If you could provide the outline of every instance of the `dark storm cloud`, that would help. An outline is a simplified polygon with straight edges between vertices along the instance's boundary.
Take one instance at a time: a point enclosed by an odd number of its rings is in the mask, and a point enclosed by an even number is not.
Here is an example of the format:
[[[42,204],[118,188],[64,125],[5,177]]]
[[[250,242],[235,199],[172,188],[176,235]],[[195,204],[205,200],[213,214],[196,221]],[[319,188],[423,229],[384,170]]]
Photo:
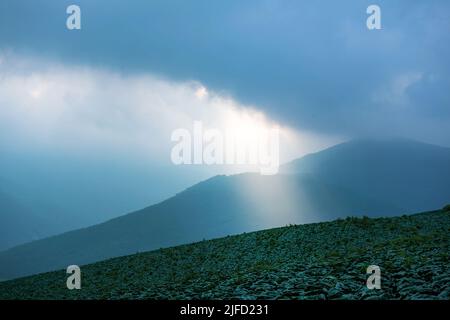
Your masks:
[[[449,104],[450,4],[446,1],[375,1],[382,9],[382,30],[369,31],[366,27],[366,9],[373,1],[210,1],[90,1],[17,1],[3,0],[0,5],[0,46],[22,54],[39,55],[67,63],[86,64],[116,69],[126,73],[156,73],[175,80],[198,80],[214,90],[227,92],[244,103],[254,104],[284,123],[315,131],[352,136],[379,134],[396,134],[449,144],[450,129],[442,123],[450,120]],[[65,9],[70,4],[79,4],[82,10],[82,31],[68,31],[65,27]],[[419,136],[416,129],[420,124],[421,130]]]

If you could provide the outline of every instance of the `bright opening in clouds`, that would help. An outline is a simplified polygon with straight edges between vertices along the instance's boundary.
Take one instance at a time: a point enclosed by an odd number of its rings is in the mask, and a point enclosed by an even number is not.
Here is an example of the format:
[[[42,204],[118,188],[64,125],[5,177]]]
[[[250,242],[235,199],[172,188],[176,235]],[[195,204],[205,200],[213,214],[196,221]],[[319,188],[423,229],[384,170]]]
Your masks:
[[[81,224],[85,220],[77,215],[87,216],[85,223],[99,222],[106,218],[139,208],[164,199],[192,184],[217,174],[229,174],[259,170],[259,166],[247,165],[176,166],[170,162],[171,148],[175,145],[171,140],[171,133],[178,128],[192,129],[194,121],[202,121],[208,129],[237,129],[241,134],[238,139],[251,144],[257,140],[251,136],[255,129],[279,128],[280,138],[280,163],[286,162],[304,154],[316,151],[340,141],[340,138],[321,135],[292,128],[272,120],[256,106],[243,104],[224,93],[216,93],[197,81],[170,81],[147,73],[131,75],[89,66],[69,66],[3,52],[0,67],[0,147],[2,151],[3,179],[14,181],[28,188],[27,200],[35,198],[40,201],[49,197],[60,207],[72,210]]]
[[[231,97],[208,91],[206,87],[196,82],[176,82],[160,79],[149,74],[144,75],[126,76],[111,71],[82,67],[65,67],[61,65],[46,65],[40,68],[41,63],[37,61],[13,58],[2,56],[0,88],[2,143],[11,147],[24,147],[30,145],[34,148],[41,146],[57,148],[64,152],[83,151],[87,153],[96,152],[129,152],[131,156],[138,156],[153,162],[166,162],[172,146],[170,135],[175,128],[192,128],[193,121],[203,121],[210,127],[220,129],[235,128],[244,134],[240,139],[249,139],[252,132],[259,128],[266,129],[276,126],[280,128],[281,139],[280,143],[283,147],[282,161],[287,161],[312,150],[310,146],[321,140],[323,145],[335,141],[301,132],[272,121],[262,112],[253,106],[242,105]]]

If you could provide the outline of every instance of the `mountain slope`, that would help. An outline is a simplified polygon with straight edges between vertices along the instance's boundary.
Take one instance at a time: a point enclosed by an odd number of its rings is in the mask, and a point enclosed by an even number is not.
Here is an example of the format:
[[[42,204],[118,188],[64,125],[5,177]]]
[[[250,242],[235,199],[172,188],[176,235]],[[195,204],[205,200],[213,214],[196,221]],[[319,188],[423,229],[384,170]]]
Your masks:
[[[448,267],[450,246],[450,211],[442,210],[408,216],[372,219],[349,218],[331,222],[279,228],[250,233],[117,258],[81,267],[81,290],[67,290],[66,285],[67,275],[64,270],[0,283],[0,299],[257,299],[450,299],[450,271]],[[365,284],[367,279],[366,268],[374,264],[381,268],[381,290],[368,290]]]
[[[257,174],[245,174],[227,177],[219,176],[200,183],[167,200],[139,211],[97,225],[19,246],[0,253],[0,280],[62,268],[70,264],[83,264],[123,255],[233,234],[286,225],[292,223],[300,224],[330,220],[350,215],[385,216],[440,207],[450,199],[450,149],[404,140],[386,141],[354,141],[338,145],[318,153],[307,156],[283,167],[283,171],[289,173],[275,176],[261,176]]]
[[[382,199],[409,212],[424,211],[443,206],[450,198],[450,148],[441,147],[415,141],[400,139],[390,140],[356,140],[337,145],[317,153],[311,154],[296,160],[282,167],[281,171],[285,173],[307,173],[313,175],[325,182],[338,185],[378,199]]]
[[[384,214],[399,212],[394,206],[324,183],[312,177],[296,175],[262,176],[258,174],[244,174],[235,176],[218,176],[196,185],[170,199],[158,204],[95,226],[70,232],[16,247],[0,253],[0,279],[5,279],[62,268],[71,264],[84,264],[112,257],[123,255],[207,239],[294,223],[307,223],[335,219],[349,214],[362,215]]]

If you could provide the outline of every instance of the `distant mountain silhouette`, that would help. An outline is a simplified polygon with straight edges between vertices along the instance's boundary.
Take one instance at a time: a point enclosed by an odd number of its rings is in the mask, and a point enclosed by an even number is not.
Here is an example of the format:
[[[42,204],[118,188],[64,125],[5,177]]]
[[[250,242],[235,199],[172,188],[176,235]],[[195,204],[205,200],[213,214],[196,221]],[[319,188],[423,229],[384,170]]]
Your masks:
[[[257,174],[244,174],[232,176],[217,176],[196,185],[163,202],[92,227],[81,229],[22,245],[0,253],[0,279],[4,279],[63,268],[71,264],[80,265],[113,257],[233,234],[281,226],[292,223],[308,223],[329,220],[347,216],[386,216],[400,214],[417,205],[419,211],[434,204],[439,207],[448,202],[450,189],[449,169],[450,161],[449,149],[408,141],[377,142],[373,141],[352,141],[305,157],[283,167],[284,174],[273,176],[261,176]]]
[[[13,183],[0,178],[0,251],[25,243],[69,231],[81,227],[76,221],[78,220],[73,215],[69,216],[66,211],[58,208],[44,200],[31,201],[26,197],[26,193],[20,191],[24,190]]]
[[[393,139],[389,140],[356,140],[337,145],[317,153],[307,155],[284,166],[281,171],[285,173],[308,173],[326,182],[338,185],[378,199],[382,199],[410,213],[430,210],[441,207],[450,200],[450,148],[442,147],[405,139]]]
[[[20,201],[0,190],[0,250],[2,250],[23,243],[32,241],[50,235],[54,230],[51,223],[40,217],[31,209],[21,204]]]

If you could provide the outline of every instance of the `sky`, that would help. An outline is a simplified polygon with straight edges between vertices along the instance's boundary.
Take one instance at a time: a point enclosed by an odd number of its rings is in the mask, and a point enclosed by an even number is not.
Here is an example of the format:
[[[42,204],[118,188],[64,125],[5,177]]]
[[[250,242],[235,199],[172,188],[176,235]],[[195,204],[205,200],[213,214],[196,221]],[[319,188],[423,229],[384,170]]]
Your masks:
[[[178,127],[190,127],[195,120],[203,121],[212,127],[224,127],[238,123],[243,126],[256,124],[266,127],[274,125],[281,127],[281,161],[286,161],[349,139],[365,137],[399,136],[450,147],[450,3],[446,1],[303,1],[262,0],[192,1],[159,0],[151,1],[105,1],[1,0],[0,5],[0,180],[9,188],[14,185],[23,195],[94,216],[85,218],[89,223],[145,206],[158,201],[214,174],[235,172],[244,168],[206,167],[174,167],[170,162],[171,132]],[[366,7],[375,3],[381,7],[381,30],[368,30]],[[71,3],[81,7],[81,30],[68,30],[66,9]]]

